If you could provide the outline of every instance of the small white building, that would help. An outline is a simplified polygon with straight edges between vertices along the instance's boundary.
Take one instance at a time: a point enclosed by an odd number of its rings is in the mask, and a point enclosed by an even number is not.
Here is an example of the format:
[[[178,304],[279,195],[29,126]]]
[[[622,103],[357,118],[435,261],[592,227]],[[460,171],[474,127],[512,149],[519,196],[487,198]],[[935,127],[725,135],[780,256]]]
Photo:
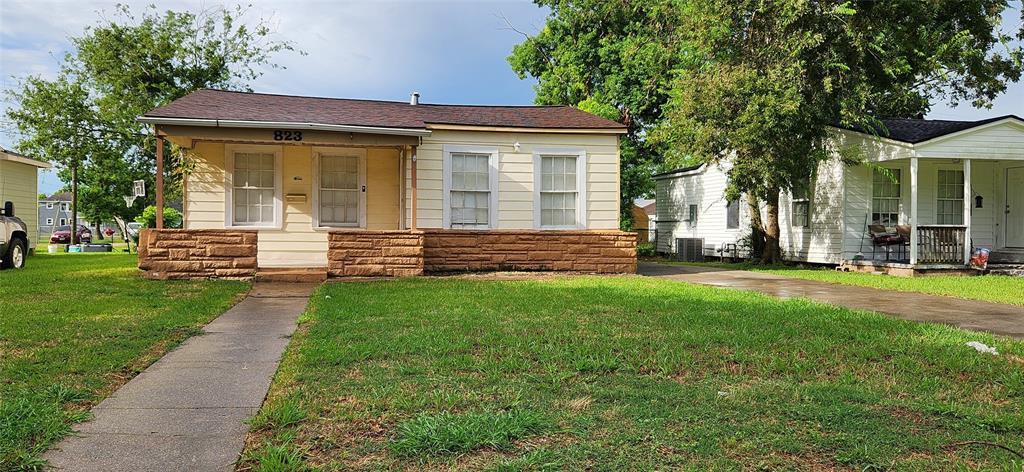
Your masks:
[[[974,247],[991,248],[993,262],[1020,262],[1024,257],[1024,119],[1011,115],[978,121],[957,121],[906,119],[882,120],[888,132],[883,138],[848,129],[839,130],[840,147],[860,146],[868,163],[847,167],[837,158],[820,164],[805,191],[788,192],[780,197],[781,246],[786,260],[860,267],[886,267],[913,271],[964,268]],[[745,256],[750,224],[749,209],[745,202],[727,202],[724,197],[728,165],[702,165],[656,174],[658,252],[710,256]]]

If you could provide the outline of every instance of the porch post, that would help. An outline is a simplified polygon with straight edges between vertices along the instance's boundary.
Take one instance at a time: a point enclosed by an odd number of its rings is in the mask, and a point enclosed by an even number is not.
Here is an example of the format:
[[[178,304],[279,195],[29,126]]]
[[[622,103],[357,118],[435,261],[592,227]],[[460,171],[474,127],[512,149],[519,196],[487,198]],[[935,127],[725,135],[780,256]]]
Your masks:
[[[971,180],[971,159],[963,159],[963,166],[964,182],[963,193],[963,224],[965,225],[964,242],[964,265],[969,264],[972,250],[972,245],[971,241],[972,235],[972,222],[971,213],[972,207],[971,203],[973,194]]]
[[[411,206],[410,213],[410,229],[417,230],[417,209],[418,205],[417,200],[417,145],[411,145],[411,188],[410,195],[411,199],[410,206]]]
[[[910,236],[910,264],[916,266],[918,258],[918,173],[919,163],[917,157],[911,157],[910,162],[910,175],[911,191],[910,214],[911,233]]]
[[[164,140],[159,134],[159,130],[154,126],[156,137],[156,174],[155,178],[156,194],[156,229],[163,229],[164,197],[164,184],[163,180],[164,168]]]

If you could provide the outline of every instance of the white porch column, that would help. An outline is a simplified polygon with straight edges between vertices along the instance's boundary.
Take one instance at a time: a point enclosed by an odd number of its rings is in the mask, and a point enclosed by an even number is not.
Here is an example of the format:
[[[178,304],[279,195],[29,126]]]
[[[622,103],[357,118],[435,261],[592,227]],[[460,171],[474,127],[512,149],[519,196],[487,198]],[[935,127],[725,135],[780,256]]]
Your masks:
[[[910,162],[910,179],[911,191],[910,214],[911,233],[910,236],[910,264],[916,266],[918,258],[918,173],[919,163],[917,157],[911,157]]]
[[[972,250],[971,237],[972,239],[972,220],[971,215],[973,195],[971,180],[971,159],[963,159],[963,165],[964,183],[963,192],[963,224],[966,226],[964,238],[964,265],[969,264]]]

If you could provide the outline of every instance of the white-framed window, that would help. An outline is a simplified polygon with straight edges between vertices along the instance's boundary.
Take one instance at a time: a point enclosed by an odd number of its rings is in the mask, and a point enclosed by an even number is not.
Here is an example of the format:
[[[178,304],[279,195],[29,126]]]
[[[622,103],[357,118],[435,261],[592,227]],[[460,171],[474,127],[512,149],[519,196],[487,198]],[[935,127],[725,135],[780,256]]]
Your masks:
[[[70,203],[68,202],[65,202],[61,203],[61,210],[65,211],[69,211],[70,209]]]
[[[872,223],[893,227],[899,224],[901,188],[901,169],[888,169],[892,178],[875,168],[873,172],[871,219]]]
[[[963,224],[964,194],[964,172],[961,170],[947,170],[942,169],[938,170],[936,215],[938,224],[955,225],[959,225]]]
[[[534,226],[542,229],[575,229],[586,228],[586,152],[579,149],[536,149],[534,153]]]
[[[49,209],[53,209],[54,207],[54,206],[53,202],[47,202],[46,204],[46,208]]]
[[[315,150],[314,179],[315,190],[313,199],[314,219],[318,227],[365,227],[366,211],[366,150],[361,149],[326,148],[322,150]]]
[[[443,205],[442,214],[444,228],[467,229],[485,229],[497,227],[498,188],[498,174],[499,156],[497,147],[444,145],[443,150]]]
[[[59,221],[59,226],[64,226],[68,224],[67,221],[68,220],[64,218],[60,218]]]
[[[805,228],[810,226],[810,190],[811,184],[809,180],[801,182],[793,187],[791,191],[792,200],[791,223],[793,227],[801,227]]]
[[[739,229],[740,213],[740,202],[738,198],[727,202],[726,229]]]
[[[282,217],[281,146],[240,145],[228,145],[226,151],[226,164],[227,192],[225,218],[226,227],[280,228]]]
[[[52,226],[54,222],[53,218],[47,218],[45,224],[48,226]]]

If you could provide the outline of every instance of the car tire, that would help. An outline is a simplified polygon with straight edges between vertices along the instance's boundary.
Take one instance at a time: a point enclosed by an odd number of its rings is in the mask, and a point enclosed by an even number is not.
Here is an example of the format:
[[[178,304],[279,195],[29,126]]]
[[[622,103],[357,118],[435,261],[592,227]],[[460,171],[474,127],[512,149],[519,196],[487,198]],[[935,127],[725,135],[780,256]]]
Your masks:
[[[8,248],[7,253],[3,258],[3,268],[9,268],[20,269],[25,266],[25,260],[27,256],[27,245],[23,239],[13,239]]]

